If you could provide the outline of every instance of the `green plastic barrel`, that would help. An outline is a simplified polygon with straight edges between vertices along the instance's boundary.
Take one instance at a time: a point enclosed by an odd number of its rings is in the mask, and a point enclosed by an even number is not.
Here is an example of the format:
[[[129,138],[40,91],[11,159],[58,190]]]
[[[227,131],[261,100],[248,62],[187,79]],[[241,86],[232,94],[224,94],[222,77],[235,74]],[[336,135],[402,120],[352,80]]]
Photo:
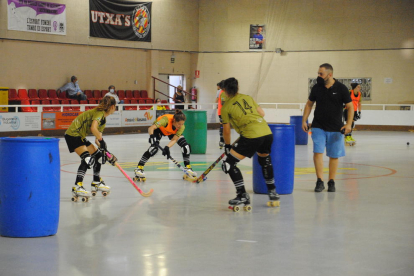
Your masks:
[[[190,144],[191,148],[191,154],[205,154],[207,145],[207,111],[191,110],[182,110],[186,116],[185,127],[183,134],[186,139],[188,144]]]

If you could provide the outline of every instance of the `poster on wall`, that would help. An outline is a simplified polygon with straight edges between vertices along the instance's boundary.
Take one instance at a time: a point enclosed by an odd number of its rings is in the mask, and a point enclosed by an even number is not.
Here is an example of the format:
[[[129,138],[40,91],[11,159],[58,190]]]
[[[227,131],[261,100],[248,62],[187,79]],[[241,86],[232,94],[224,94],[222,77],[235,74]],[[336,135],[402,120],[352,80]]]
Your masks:
[[[89,4],[90,8],[89,12],[90,22],[90,36],[110,39],[136,41],[151,42],[151,32],[152,2],[143,2],[112,0],[89,0]]]
[[[0,132],[24,131],[40,130],[41,126],[41,117],[40,113],[0,113]]]
[[[8,7],[8,30],[24,31],[29,32],[41,33],[59,35],[66,35],[66,6],[67,5],[40,1],[28,0],[7,0]]]
[[[250,25],[250,32],[249,49],[252,50],[256,50],[265,49],[265,25]]]

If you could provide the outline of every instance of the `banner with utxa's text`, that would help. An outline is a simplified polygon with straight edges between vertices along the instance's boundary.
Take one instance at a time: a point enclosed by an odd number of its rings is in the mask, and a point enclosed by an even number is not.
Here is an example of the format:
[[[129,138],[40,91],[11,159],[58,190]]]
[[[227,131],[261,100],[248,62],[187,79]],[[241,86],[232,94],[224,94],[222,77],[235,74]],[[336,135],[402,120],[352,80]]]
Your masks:
[[[7,0],[8,30],[12,30],[59,35],[66,35],[66,5],[41,1],[27,0]]]
[[[89,0],[90,12],[90,36],[95,37],[122,40],[136,41],[151,42],[151,32],[152,2],[139,2],[131,1],[109,0]]]

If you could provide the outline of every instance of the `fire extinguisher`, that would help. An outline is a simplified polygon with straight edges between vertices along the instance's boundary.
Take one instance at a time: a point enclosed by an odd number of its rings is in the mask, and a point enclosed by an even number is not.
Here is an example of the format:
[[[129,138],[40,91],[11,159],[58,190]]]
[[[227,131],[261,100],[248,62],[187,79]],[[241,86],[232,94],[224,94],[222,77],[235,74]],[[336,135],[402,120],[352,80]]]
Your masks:
[[[191,99],[192,101],[196,101],[197,103],[197,90],[194,86],[191,90]]]

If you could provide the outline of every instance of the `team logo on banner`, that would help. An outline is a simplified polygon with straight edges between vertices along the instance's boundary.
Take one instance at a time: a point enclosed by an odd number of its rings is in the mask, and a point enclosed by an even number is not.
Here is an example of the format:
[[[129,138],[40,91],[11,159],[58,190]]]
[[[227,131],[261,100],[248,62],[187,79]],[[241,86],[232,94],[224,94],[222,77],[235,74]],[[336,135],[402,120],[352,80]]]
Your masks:
[[[146,6],[142,5],[139,5],[134,9],[133,14],[133,29],[136,35],[140,38],[145,38],[148,34],[150,30],[150,14]]]
[[[153,117],[150,112],[147,112],[143,115],[145,116],[147,120],[151,120]]]
[[[89,0],[90,12],[90,37],[97,37],[121,40],[151,42],[151,24],[152,2],[144,2],[117,0]]]

